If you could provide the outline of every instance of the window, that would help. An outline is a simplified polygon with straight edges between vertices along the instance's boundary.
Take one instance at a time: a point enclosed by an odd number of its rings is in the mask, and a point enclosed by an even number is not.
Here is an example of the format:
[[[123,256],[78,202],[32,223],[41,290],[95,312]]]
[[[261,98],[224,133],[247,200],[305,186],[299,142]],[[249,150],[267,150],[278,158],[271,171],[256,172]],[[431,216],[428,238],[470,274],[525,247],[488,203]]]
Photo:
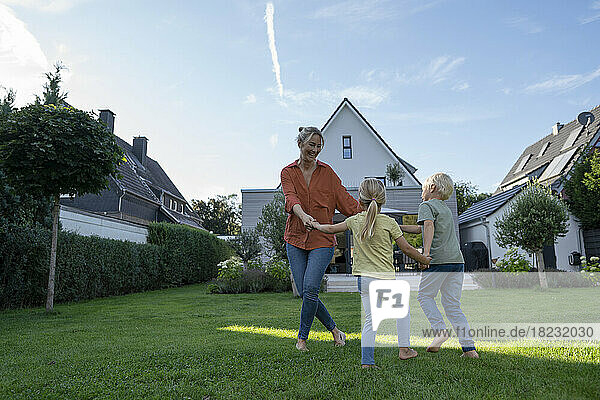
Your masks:
[[[573,130],[569,136],[561,149],[561,151],[563,151],[571,147],[572,147],[579,135],[582,128],[578,127]]]
[[[351,159],[352,157],[351,136],[344,136],[342,137],[343,151],[343,159]]]
[[[529,154],[527,155],[521,159],[521,161],[517,167],[515,171],[515,173],[522,171],[527,163],[531,157],[531,154]]]
[[[170,207],[172,210],[176,210],[177,206],[177,202],[172,199],[170,201]]]
[[[538,158],[542,157],[550,145],[550,142],[548,142],[544,144],[540,150],[539,155],[538,153]]]

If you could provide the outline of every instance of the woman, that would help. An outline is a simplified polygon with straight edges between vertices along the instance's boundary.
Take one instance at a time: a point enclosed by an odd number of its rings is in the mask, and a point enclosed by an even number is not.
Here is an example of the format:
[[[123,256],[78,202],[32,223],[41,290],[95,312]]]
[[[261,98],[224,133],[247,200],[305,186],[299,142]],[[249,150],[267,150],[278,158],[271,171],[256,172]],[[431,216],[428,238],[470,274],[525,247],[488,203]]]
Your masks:
[[[360,210],[359,204],[347,191],[336,174],[330,166],[316,159],[323,147],[324,141],[321,131],[314,127],[301,128],[296,139],[300,152],[299,159],[286,166],[281,173],[281,183],[285,198],[285,209],[288,214],[284,237],[287,253],[296,287],[302,299],[300,326],[296,348],[301,351],[308,351],[306,344],[310,329],[315,316],[332,333],[335,346],[345,346],[345,334],[339,330],[326,308],[318,297],[319,288],[326,269],[332,258],[336,242],[335,235],[312,230],[311,222],[316,221],[322,224],[331,224],[334,212],[336,208],[346,216],[357,214]]]

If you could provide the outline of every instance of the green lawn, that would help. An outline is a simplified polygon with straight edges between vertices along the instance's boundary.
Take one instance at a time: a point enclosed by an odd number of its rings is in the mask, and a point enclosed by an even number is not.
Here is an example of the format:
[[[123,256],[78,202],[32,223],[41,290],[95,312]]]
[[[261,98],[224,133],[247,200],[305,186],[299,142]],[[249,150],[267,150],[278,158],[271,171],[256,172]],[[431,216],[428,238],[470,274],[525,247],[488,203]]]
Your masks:
[[[300,303],[289,294],[208,295],[204,284],[187,287],[56,306],[56,314],[47,316],[41,308],[0,312],[0,397],[13,399],[172,398],[176,399],[261,398],[315,399],[362,398],[470,398],[600,398],[600,351],[598,346],[559,348],[514,347],[489,343],[480,347],[481,360],[463,359],[456,343],[451,343],[436,354],[425,353],[422,340],[414,340],[420,357],[407,361],[400,361],[394,348],[376,348],[376,360],[382,370],[360,370],[360,306],[358,294],[328,293],[320,295],[341,328],[352,335],[345,348],[333,348],[328,335],[322,334],[309,341],[310,353],[299,353],[294,346]],[[538,322],[600,321],[599,289],[586,288],[554,290],[484,290],[463,292],[463,308],[471,321],[518,322],[536,316]],[[411,295],[413,332],[425,322],[422,311]],[[323,332],[323,327],[316,321],[313,331]]]

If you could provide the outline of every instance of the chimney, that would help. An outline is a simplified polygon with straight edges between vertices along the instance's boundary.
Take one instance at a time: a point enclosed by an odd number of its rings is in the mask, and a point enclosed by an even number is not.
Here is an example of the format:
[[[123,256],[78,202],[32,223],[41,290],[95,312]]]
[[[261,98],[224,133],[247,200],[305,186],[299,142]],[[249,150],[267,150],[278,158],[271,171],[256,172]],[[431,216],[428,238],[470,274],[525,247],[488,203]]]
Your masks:
[[[557,122],[556,124],[552,126],[552,134],[554,135],[558,135],[559,131],[563,126],[563,125],[559,123],[561,122]]]
[[[137,136],[139,137],[134,137],[133,142],[133,152],[136,157],[142,165],[145,165],[147,152],[147,145],[148,139],[143,136]]]
[[[100,114],[100,115],[99,119],[106,124],[110,132],[114,134],[114,120],[116,115],[112,111],[108,109],[103,109],[105,110],[99,110]]]

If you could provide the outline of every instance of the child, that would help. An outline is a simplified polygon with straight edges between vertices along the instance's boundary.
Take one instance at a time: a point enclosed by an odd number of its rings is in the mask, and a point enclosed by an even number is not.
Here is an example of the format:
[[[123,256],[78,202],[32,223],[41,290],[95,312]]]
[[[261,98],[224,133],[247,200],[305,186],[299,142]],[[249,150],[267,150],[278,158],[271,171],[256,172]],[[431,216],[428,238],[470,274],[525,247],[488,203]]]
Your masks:
[[[437,293],[441,290],[441,301],[448,320],[452,323],[462,348],[464,357],[479,358],[472,339],[469,334],[469,326],[466,318],[460,307],[460,300],[464,275],[464,260],[461,253],[454,226],[454,220],[450,210],[443,200],[447,200],[453,192],[453,182],[447,174],[437,173],[427,178],[422,188],[422,202],[419,206],[417,224],[424,226],[401,225],[401,229],[408,233],[423,233],[424,256],[431,256],[431,266],[422,273],[418,294],[417,298],[433,329],[438,333],[426,351],[431,352],[438,352],[441,346],[449,337],[443,318],[437,307],[435,299]]]
[[[373,332],[369,295],[369,284],[373,281],[379,279],[395,279],[395,270],[393,264],[393,242],[396,242],[403,252],[423,264],[429,264],[430,258],[423,256],[407,242],[395,220],[379,213],[386,200],[385,187],[379,179],[369,178],[361,182],[359,189],[359,203],[364,211],[347,219],[343,222],[332,225],[324,225],[314,222],[312,227],[326,233],[334,233],[343,232],[347,229],[351,229],[354,240],[354,253],[353,274],[358,276],[358,286],[365,314],[365,321],[361,338],[362,359],[361,363],[363,368],[375,368],[374,356],[375,332]],[[409,347],[410,343],[410,314],[397,321],[399,352],[399,358],[404,360],[416,357],[418,353]]]

